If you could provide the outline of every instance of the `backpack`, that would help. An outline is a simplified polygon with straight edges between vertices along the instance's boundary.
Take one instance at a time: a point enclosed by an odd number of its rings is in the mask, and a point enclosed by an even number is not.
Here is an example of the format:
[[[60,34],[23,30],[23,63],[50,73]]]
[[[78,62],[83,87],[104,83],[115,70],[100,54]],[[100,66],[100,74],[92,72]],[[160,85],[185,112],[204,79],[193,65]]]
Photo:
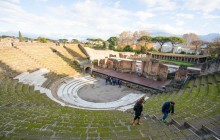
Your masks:
[[[133,110],[136,111],[137,111],[138,105],[138,104],[137,102],[134,106]]]

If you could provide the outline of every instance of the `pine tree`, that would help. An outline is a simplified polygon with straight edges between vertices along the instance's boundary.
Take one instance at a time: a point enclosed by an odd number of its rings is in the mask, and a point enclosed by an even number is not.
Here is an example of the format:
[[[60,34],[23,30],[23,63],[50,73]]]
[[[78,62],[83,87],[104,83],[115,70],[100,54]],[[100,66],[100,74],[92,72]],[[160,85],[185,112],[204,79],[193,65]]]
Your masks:
[[[23,40],[23,38],[20,31],[19,32],[19,42],[22,42]]]

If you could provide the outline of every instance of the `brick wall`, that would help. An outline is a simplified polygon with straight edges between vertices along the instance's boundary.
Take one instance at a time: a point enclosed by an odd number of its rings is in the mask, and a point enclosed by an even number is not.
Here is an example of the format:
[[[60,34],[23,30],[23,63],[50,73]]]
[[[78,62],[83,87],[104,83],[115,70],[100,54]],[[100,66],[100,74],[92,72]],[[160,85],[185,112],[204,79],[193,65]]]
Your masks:
[[[188,70],[184,70],[181,69],[177,70],[175,74],[175,78],[173,78],[177,81],[185,81],[185,79],[186,79],[189,72]]]
[[[163,81],[167,80],[168,68],[168,67],[162,64],[161,64],[157,61],[152,60],[150,61],[142,61],[141,72],[141,74],[147,78],[155,80],[159,80]]]

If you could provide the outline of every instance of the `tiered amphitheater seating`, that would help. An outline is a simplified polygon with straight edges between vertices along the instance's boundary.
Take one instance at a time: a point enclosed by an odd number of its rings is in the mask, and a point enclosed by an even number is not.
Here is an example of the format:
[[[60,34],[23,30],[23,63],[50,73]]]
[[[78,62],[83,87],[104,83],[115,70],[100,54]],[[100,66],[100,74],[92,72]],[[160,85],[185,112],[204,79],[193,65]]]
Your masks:
[[[33,71],[42,67],[40,64],[30,59],[31,58],[27,56],[22,53],[16,49],[12,47],[0,47],[0,61],[6,64],[12,69],[17,71],[18,72]]]
[[[190,130],[180,130],[173,125],[167,126],[158,121],[149,118],[147,119],[142,118],[141,121],[143,125],[134,127],[130,124],[134,116],[129,113],[118,111],[95,111],[83,110],[62,106],[61,106],[49,98],[44,94],[42,94],[38,91],[34,91],[34,87],[19,82],[7,76],[8,71],[3,71],[7,74],[0,74],[0,112],[0,139],[71,139],[131,139],[135,140],[140,139],[173,139],[199,139],[199,137]]]
[[[34,71],[34,70],[42,68],[46,68],[58,75],[66,75],[71,76],[78,75],[81,71],[77,65],[73,63],[74,57],[84,57],[85,55],[79,50],[78,46],[66,48],[58,46],[53,46],[51,47],[19,47],[15,48],[11,47],[0,47],[0,61],[1,61],[9,66],[14,70],[18,71],[19,72]],[[57,52],[53,52],[52,49],[56,49]]]
[[[24,52],[24,53],[28,55],[41,64],[46,68],[55,73],[59,74],[74,75],[75,75],[79,72],[77,72],[67,64],[64,60],[51,50],[51,48],[47,47],[20,47],[18,48]]]
[[[218,78],[217,78],[219,74],[214,74],[216,75],[212,75],[204,76],[191,80],[188,85],[186,85],[184,89],[179,90],[178,92],[168,93],[153,95],[153,97],[149,98],[145,104],[144,108],[148,115],[154,115],[158,118],[162,118],[161,108],[164,102],[172,100],[176,102],[175,107],[175,115],[171,117],[181,124],[184,124],[184,122],[187,122],[195,127],[195,128],[199,129],[203,126],[202,125],[206,126],[218,134],[220,134],[220,103],[220,95],[219,97],[220,92],[219,83],[216,82]]]
[[[143,120],[144,125],[135,127],[131,126],[130,122],[133,117],[134,116],[128,113],[124,113],[117,111],[91,111],[75,109],[67,107],[63,107],[54,102],[47,97],[43,94],[40,94],[39,91],[34,91],[34,87],[20,83],[16,80],[6,77],[1,77],[0,85],[2,89],[0,93],[1,102],[0,107],[1,107],[0,122],[0,139],[20,139],[24,138],[28,139],[32,138],[37,139],[47,139],[51,138],[58,139],[149,139],[147,138],[152,137],[162,136],[168,138],[166,134],[171,138],[175,138],[179,135],[184,135],[188,137],[195,137],[192,132],[188,131],[180,132],[175,127],[171,126],[162,126],[159,122],[155,122],[152,120]],[[159,129],[162,131],[157,131]]]
[[[67,47],[65,48],[69,53],[75,57],[86,57],[86,55],[82,52],[78,46],[78,44],[71,45],[73,44],[70,45],[66,44]]]
[[[155,122],[151,119],[147,120],[143,120],[143,125],[134,127],[130,125],[130,122],[133,117],[133,115],[127,113],[123,113],[118,111],[92,111],[82,110],[65,107],[60,106],[48,98],[38,92],[34,91],[32,86],[30,86],[19,83],[15,80],[4,77],[2,78],[5,80],[1,80],[1,94],[4,95],[0,97],[1,98],[0,133],[0,139],[18,139],[22,138],[47,139],[51,138],[58,139],[147,139],[151,138],[155,139],[160,136],[164,138],[176,138],[185,136],[192,139],[197,138],[192,132],[188,130],[184,131],[180,131],[173,126],[162,126],[159,122]]]
[[[47,91],[53,81],[52,76],[60,77],[55,74],[73,74],[69,72],[70,68],[64,67],[68,64],[62,58],[52,52],[50,47],[45,48],[41,47],[32,48],[26,47],[21,48],[22,52],[14,48],[6,48],[2,47],[0,50],[0,110],[0,139],[131,139],[135,140],[140,139],[194,139],[199,139],[204,138],[211,139],[215,139],[211,133],[210,135],[197,133],[191,128],[182,128],[172,124],[165,125],[153,117],[141,118],[142,126],[131,126],[131,121],[134,116],[130,113],[113,110],[106,111],[84,110],[62,106],[49,98],[48,95],[40,93],[41,89]],[[187,122],[198,129],[203,125],[214,131],[219,135],[219,126],[220,110],[219,101],[220,73],[209,76],[203,76],[192,80],[182,89],[177,92],[167,93],[154,95],[148,99],[144,106],[144,110],[143,114],[154,115],[158,118],[162,118],[161,107],[165,101],[173,100],[176,102],[175,109],[175,114],[172,118],[181,124]],[[51,77],[48,81],[44,79],[44,85],[46,87],[35,91],[38,82],[32,81],[24,81],[28,83],[32,82],[36,87],[21,83],[12,78],[21,73],[47,67],[53,70],[54,73],[48,76]],[[66,55],[64,51],[57,50],[70,60],[70,56]],[[67,71],[64,70],[60,73],[61,69],[67,68]],[[33,78],[37,81],[38,78]]]

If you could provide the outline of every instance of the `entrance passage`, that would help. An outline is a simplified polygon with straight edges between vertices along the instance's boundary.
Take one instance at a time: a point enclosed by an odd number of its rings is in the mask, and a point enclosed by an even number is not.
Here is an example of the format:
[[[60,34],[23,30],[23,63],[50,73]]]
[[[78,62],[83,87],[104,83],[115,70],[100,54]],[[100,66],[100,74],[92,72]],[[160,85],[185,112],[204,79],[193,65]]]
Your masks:
[[[91,68],[89,67],[88,66],[85,70],[86,73],[91,73]]]

